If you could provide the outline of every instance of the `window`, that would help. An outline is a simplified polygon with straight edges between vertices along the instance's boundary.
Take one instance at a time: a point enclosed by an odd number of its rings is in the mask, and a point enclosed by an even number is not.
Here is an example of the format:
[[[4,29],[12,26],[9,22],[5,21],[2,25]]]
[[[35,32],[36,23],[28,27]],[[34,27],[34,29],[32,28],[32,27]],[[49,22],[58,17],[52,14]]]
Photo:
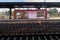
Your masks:
[[[19,16],[20,14],[21,13],[17,12],[16,15]]]
[[[28,19],[28,13],[27,12],[23,12],[24,16],[23,17],[24,19]]]
[[[39,17],[44,16],[44,12],[37,12],[37,17]]]
[[[18,12],[16,14],[16,18],[19,19],[20,18],[20,14],[22,13]]]
[[[28,13],[26,12],[17,12],[16,15],[16,19],[27,19],[28,17]]]

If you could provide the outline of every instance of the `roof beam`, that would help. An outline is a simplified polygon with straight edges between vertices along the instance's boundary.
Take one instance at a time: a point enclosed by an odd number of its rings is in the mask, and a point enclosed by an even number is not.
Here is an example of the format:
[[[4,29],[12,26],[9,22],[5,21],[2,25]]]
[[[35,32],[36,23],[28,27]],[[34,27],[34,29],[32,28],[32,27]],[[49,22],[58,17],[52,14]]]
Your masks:
[[[46,8],[55,7],[60,7],[60,2],[0,2],[0,8],[44,8],[42,7]]]

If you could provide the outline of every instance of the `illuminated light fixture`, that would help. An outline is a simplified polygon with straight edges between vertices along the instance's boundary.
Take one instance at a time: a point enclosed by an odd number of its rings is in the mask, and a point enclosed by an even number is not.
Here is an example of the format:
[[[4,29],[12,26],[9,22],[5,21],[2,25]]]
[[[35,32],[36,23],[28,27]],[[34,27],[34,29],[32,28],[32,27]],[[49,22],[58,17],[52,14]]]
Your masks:
[[[43,8],[44,8],[44,5],[40,6]]]
[[[43,8],[48,7],[46,5],[42,5],[41,8]]]
[[[20,7],[16,5],[15,5],[14,7]]]
[[[32,8],[35,6],[31,5],[33,6],[28,6],[24,5],[23,7],[28,8],[26,7]]]

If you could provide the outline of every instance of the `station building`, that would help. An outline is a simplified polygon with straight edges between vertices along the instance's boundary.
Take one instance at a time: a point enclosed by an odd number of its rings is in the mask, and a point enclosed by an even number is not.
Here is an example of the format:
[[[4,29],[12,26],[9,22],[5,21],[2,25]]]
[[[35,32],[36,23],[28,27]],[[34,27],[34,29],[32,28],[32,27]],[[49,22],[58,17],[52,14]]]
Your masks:
[[[35,9],[31,10],[32,9],[28,10],[25,10],[15,9],[13,13],[13,18],[16,19],[47,19],[47,15],[48,11],[46,9],[42,9],[36,10],[38,9],[34,10]]]

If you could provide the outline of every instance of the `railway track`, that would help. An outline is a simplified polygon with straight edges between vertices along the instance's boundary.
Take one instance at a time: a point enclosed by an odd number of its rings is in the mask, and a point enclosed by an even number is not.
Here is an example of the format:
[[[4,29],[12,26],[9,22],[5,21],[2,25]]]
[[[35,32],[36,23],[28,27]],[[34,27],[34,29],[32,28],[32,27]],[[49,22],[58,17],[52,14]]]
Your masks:
[[[0,36],[0,40],[60,40],[60,35],[59,37],[60,34],[55,34],[53,35],[34,35],[26,36],[28,35],[22,36],[23,35],[17,36]]]
[[[15,34],[20,35],[27,35],[25,34],[31,35],[35,35],[35,34],[39,35],[43,33],[46,34],[48,33],[49,34],[53,33],[54,34],[58,33],[59,35],[60,31],[60,20],[39,20],[35,19],[37,20],[0,20],[0,35],[17,35]],[[3,29],[4,29],[4,30],[3,31]]]
[[[12,35],[18,34],[19,36],[20,34],[23,35],[24,33],[24,36],[27,32],[27,34],[31,34],[32,36],[32,32],[34,34],[38,33],[36,34],[38,35],[42,33],[45,33],[43,34],[47,33],[51,33],[55,34],[56,33],[60,33],[60,22],[53,23],[52,21],[52,23],[48,22],[42,22],[44,23],[39,24],[41,23],[26,23],[24,24],[20,23],[16,24],[18,23],[13,24],[15,23],[9,24],[10,23],[6,24],[7,23],[4,24],[0,23],[0,34],[5,35],[5,34],[9,35],[13,34]],[[4,30],[3,31],[3,29],[4,29]]]

